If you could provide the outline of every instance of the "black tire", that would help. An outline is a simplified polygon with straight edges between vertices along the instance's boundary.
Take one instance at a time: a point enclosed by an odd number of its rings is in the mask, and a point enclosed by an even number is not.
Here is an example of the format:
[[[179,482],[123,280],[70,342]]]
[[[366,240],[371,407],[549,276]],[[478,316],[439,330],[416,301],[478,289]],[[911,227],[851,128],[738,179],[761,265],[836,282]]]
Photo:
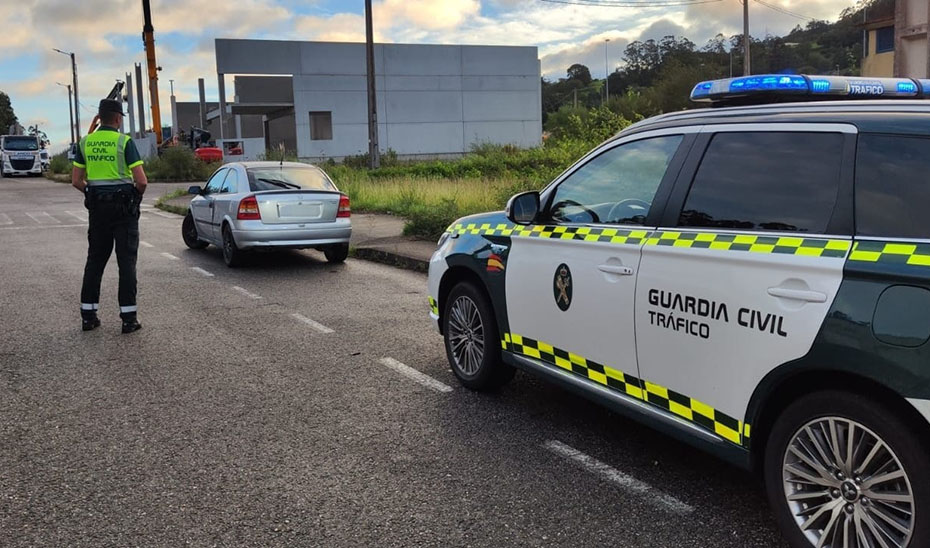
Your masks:
[[[462,385],[476,391],[491,390],[501,387],[514,377],[514,368],[502,362],[500,336],[493,310],[484,292],[473,284],[468,282],[462,282],[453,287],[446,300],[443,318],[443,331],[447,358],[454,374]],[[462,309],[457,307],[472,307],[476,314],[473,318],[477,323],[471,325],[470,334],[461,320],[457,320]],[[467,357],[467,345],[471,345],[473,352]],[[479,337],[481,344],[479,350]]]
[[[245,257],[245,252],[239,249],[236,244],[229,225],[223,225],[222,233],[223,249],[223,256],[225,264],[229,267],[233,268],[243,264]]]
[[[341,244],[335,244],[328,246],[323,249],[324,254],[328,262],[333,263],[341,263],[345,261],[348,256],[349,250],[349,243],[343,243]]]
[[[209,244],[202,240],[198,239],[198,235],[195,222],[190,211],[189,210],[182,222],[182,226],[181,228],[183,241],[188,248],[197,250],[206,248]]]
[[[913,427],[898,414],[866,397],[839,391],[821,391],[804,396],[786,408],[776,421],[766,447],[764,462],[764,473],[767,495],[782,533],[794,548],[808,548],[815,545],[830,516],[828,511],[812,529],[813,540],[803,532],[789,504],[793,504],[802,521],[813,515],[814,509],[837,504],[838,523],[841,531],[847,517],[866,515],[875,518],[874,507],[893,515],[891,508],[880,502],[883,494],[910,492],[912,503],[894,502],[912,511],[908,546],[914,548],[930,545],[930,451]],[[804,443],[794,448],[816,447],[806,432],[816,433],[823,424],[816,421],[833,417],[839,425],[856,423],[855,431],[863,441],[875,435],[891,452],[880,450],[859,474],[855,464],[851,467],[852,478],[847,470],[824,466],[825,477],[787,450],[797,434]],[[885,471],[898,468],[904,472],[904,479],[890,480],[869,485],[870,478],[885,474],[871,469],[887,459]],[[855,441],[852,461],[861,463],[874,443]],[[802,469],[819,481],[788,481],[787,476],[800,480],[794,469]],[[798,494],[798,500],[788,503],[788,490]],[[810,461],[822,464],[828,461],[816,456]],[[837,484],[820,483],[826,477]],[[833,459],[831,451],[827,450],[828,459]],[[838,446],[846,446],[841,437]],[[845,436],[841,427],[839,436]],[[828,536],[827,546],[833,538]],[[790,459],[792,469],[786,463]],[[855,535],[855,523],[851,529]]]

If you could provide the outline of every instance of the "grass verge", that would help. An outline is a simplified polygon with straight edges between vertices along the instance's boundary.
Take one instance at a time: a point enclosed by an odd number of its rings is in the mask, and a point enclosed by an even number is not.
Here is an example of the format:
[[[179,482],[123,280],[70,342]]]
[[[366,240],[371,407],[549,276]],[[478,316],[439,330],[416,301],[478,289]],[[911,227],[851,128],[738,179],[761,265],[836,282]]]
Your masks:
[[[187,205],[183,206],[174,205],[168,202],[173,199],[182,197],[187,195],[188,193],[186,189],[177,189],[173,191],[165,194],[156,200],[155,205],[156,208],[172,213],[183,216],[187,214],[189,208]]]

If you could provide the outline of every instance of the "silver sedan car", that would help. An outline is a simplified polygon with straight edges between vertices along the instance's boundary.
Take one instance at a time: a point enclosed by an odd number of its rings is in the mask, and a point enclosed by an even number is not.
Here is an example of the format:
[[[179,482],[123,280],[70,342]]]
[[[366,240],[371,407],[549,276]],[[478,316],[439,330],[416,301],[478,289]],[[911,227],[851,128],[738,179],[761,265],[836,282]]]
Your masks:
[[[323,170],[313,165],[290,162],[243,162],[226,164],[213,174],[204,187],[191,186],[189,192],[196,195],[182,224],[182,236],[186,246],[199,250],[210,244],[221,246],[226,264],[231,267],[239,265],[248,251],[264,249],[290,249],[313,248],[323,251],[329,262],[343,262],[348,255],[351,227],[349,198],[339,190]]]

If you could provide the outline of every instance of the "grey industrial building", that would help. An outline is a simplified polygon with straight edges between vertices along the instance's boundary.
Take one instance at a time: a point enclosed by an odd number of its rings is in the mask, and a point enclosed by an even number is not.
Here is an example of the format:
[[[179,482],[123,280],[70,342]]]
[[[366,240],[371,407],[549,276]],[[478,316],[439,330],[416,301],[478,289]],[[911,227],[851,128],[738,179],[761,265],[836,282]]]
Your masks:
[[[394,151],[401,157],[435,157],[460,155],[476,144],[493,143],[531,147],[541,144],[540,66],[536,47],[434,45],[376,44],[374,48],[380,149]],[[222,142],[245,141],[247,150],[283,145],[303,159],[316,160],[362,154],[368,150],[366,65],[364,43],[344,43],[219,39],[215,41],[220,103],[207,114],[214,136]],[[226,104],[226,75],[234,75],[234,102]],[[222,112],[224,124],[217,123]]]

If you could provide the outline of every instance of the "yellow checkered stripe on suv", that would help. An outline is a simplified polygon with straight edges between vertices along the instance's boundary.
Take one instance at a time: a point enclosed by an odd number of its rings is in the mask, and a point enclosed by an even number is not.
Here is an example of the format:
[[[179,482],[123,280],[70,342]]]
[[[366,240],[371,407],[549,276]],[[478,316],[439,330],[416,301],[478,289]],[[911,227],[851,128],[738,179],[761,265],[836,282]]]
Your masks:
[[[653,231],[614,228],[549,225],[531,225],[459,223],[448,227],[447,232],[460,235],[469,235],[543,238],[636,245],[649,245],[733,251],[768,254],[781,254],[833,258],[845,258],[851,246],[848,240],[783,236],[769,236],[707,232]]]
[[[649,235],[649,231],[643,230],[632,230],[617,228],[563,226],[559,225],[516,225],[503,223],[497,224],[457,223],[447,230],[453,234],[467,235],[501,236],[510,237],[514,236],[596,242],[603,242],[617,244],[641,245]]]
[[[815,238],[785,237],[699,232],[655,231],[646,241],[646,245],[668,246],[690,248],[700,248],[768,254],[783,254],[807,256],[844,258],[850,248],[850,242],[846,240]]]
[[[737,445],[748,443],[750,427],[741,421],[723,413],[702,402],[659,385],[642,380],[618,370],[555,347],[550,344],[516,334],[505,333],[502,342],[502,348],[507,351],[539,360],[555,366],[623,393],[636,399],[646,401],[671,412],[676,415],[715,433]]]
[[[437,301],[431,296],[429,297],[428,297],[430,308],[433,313],[437,315],[439,314],[439,310]]]
[[[876,241],[857,241],[849,257],[850,261],[893,264],[902,264],[914,266],[930,266],[930,244],[918,243],[886,242]]]

